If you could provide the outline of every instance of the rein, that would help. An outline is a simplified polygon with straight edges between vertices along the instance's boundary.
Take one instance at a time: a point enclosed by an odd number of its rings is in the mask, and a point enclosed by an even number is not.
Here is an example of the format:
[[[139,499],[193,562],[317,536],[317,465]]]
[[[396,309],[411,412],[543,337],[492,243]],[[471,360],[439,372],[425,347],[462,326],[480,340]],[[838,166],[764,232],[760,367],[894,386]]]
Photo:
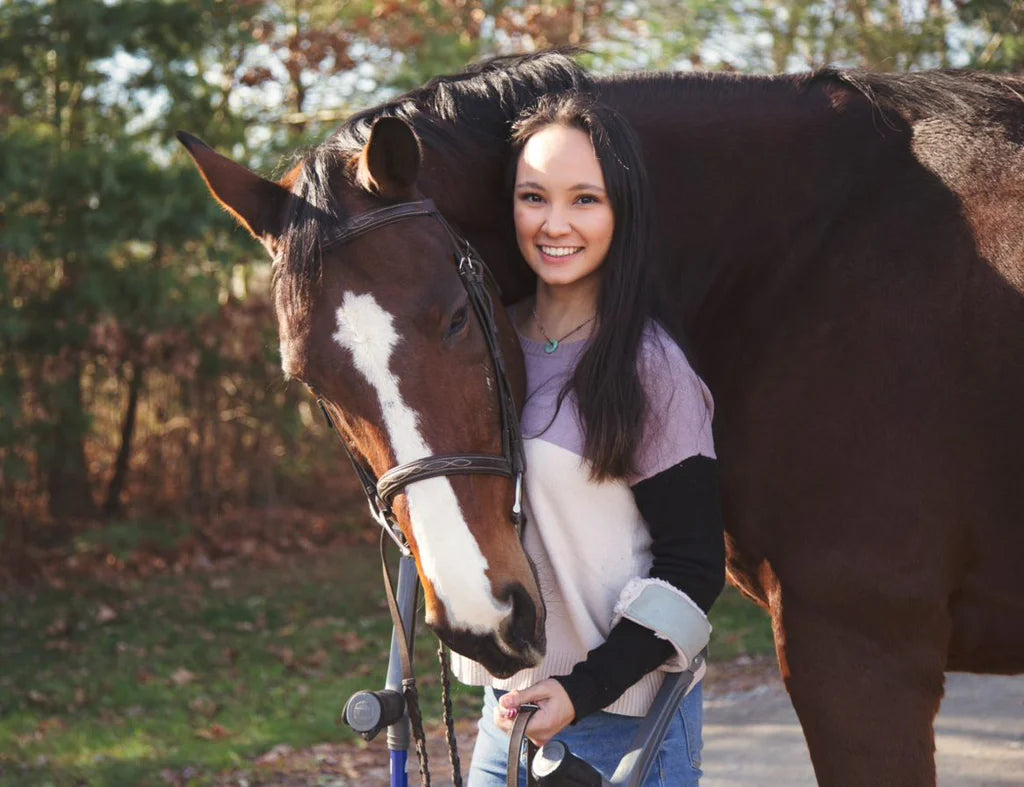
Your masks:
[[[401,663],[402,685],[419,757],[421,778],[425,787],[430,785],[427,755],[412,660],[412,650],[395,596],[386,558],[384,534],[390,537],[407,558],[412,552],[399,527],[392,506],[393,498],[407,486],[418,481],[441,476],[472,474],[502,475],[515,481],[515,495],[509,519],[520,537],[523,523],[522,484],[525,462],[518,415],[500,344],[488,283],[497,291],[498,287],[484,261],[468,242],[451,227],[430,198],[387,206],[355,216],[322,241],[321,248],[325,249],[401,220],[418,217],[434,218],[445,231],[451,243],[456,269],[485,338],[497,381],[501,425],[502,455],[467,453],[423,457],[395,466],[377,478],[364,460],[360,460],[337,429],[322,399],[317,402],[331,428],[338,434],[363,489],[372,518],[382,527],[380,552],[388,605],[392,618]],[[442,642],[438,649],[442,678],[442,698],[454,785],[461,787],[462,777],[455,738],[449,689],[448,658]]]

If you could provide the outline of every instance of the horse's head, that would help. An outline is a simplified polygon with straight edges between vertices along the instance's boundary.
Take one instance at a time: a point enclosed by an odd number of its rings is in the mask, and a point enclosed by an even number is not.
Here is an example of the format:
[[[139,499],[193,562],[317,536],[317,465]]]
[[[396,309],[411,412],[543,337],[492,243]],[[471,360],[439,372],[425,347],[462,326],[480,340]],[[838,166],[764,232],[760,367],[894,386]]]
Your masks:
[[[267,247],[275,261],[274,292],[284,373],[305,383],[321,401],[352,452],[378,477],[398,465],[438,455],[502,455],[501,388],[486,337],[455,265],[452,239],[443,221],[431,215],[406,215],[365,229],[365,219],[384,207],[422,199],[416,188],[421,149],[410,127],[398,119],[378,119],[361,150],[319,149],[280,182],[267,181],[218,154],[193,137],[179,135],[216,198]],[[425,596],[427,623],[454,649],[482,663],[493,675],[506,676],[536,662],[544,652],[544,611],[536,579],[510,518],[515,492],[512,478],[485,474],[453,474],[417,480],[401,489],[393,499],[394,513],[417,562]],[[506,314],[496,301],[494,319],[514,402],[521,403],[524,379],[521,354]]]

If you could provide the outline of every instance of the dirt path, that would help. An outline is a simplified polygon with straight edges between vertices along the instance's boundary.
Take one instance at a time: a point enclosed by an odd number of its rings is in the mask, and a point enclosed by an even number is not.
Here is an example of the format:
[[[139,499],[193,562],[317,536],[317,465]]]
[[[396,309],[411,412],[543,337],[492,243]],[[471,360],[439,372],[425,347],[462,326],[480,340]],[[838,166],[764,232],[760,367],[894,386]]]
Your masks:
[[[782,785],[800,787],[815,785],[806,745],[781,681],[774,676],[759,687],[707,697],[705,709],[704,787],[736,787],[754,785]],[[1021,787],[1024,783],[1024,676],[1011,677],[952,674],[947,676],[946,696],[936,723],[938,782],[941,787]]]
[[[709,675],[705,693],[704,787],[810,787],[816,784],[801,731],[772,659],[719,664]],[[954,674],[947,676],[947,695],[936,722],[939,787],[1024,787],[1024,676],[1001,677]],[[367,746],[325,744],[302,752],[283,750],[263,757],[263,774],[245,784],[333,787],[387,787],[387,756],[382,739]],[[430,761],[434,787],[451,787],[446,750],[438,728],[431,733]],[[457,728],[464,772],[468,767],[476,723],[463,718]],[[415,756],[410,752],[410,784],[419,784]]]

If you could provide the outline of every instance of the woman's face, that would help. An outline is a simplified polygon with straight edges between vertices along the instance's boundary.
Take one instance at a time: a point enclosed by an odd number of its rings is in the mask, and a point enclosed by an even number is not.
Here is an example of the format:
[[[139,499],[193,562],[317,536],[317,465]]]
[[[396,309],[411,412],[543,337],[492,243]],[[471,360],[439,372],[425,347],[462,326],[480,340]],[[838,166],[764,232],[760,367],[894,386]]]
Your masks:
[[[528,139],[520,154],[516,171],[514,198],[514,216],[518,245],[526,261],[542,282],[550,286],[570,286],[597,275],[610,248],[614,227],[614,216],[600,165],[589,137],[584,131],[553,123],[541,129]]]

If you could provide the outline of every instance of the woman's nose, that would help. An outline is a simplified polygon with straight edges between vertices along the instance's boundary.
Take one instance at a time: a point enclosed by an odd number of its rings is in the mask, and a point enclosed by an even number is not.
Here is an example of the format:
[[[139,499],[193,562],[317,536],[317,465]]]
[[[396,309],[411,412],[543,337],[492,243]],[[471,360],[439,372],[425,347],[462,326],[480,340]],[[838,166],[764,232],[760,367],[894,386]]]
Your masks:
[[[542,228],[549,236],[559,236],[567,234],[571,231],[572,227],[564,211],[557,208],[552,208],[547,214]]]

